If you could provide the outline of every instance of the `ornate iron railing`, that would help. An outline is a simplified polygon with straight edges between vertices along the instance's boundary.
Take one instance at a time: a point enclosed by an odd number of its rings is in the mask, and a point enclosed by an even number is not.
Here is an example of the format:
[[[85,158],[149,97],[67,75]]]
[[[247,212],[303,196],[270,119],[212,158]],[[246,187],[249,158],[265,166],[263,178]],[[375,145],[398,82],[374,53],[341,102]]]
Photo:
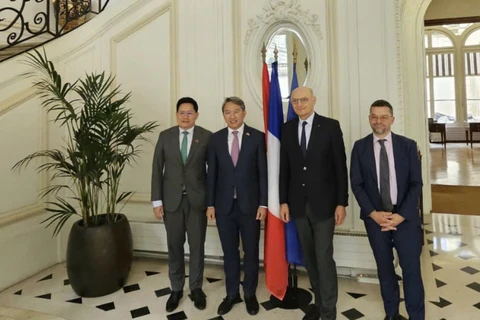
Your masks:
[[[44,44],[65,34],[76,28],[87,21],[94,15],[98,14],[104,10],[108,4],[110,0],[2,0],[0,6],[0,61],[13,57],[26,51]]]

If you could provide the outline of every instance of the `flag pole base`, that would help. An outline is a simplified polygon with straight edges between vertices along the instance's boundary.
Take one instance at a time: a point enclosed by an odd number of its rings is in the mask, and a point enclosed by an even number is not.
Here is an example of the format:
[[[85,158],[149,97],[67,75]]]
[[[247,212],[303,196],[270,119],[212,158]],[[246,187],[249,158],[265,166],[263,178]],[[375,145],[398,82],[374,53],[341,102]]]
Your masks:
[[[312,300],[312,294],[308,291],[304,289],[298,287],[298,283],[297,266],[289,264],[288,274],[288,284],[286,293],[284,299],[280,300],[272,295],[270,298],[271,303],[276,307],[283,309],[302,309],[309,305]]]
[[[290,310],[295,309],[302,309],[310,304],[312,300],[312,294],[308,291],[302,288],[298,288],[288,287],[286,294],[283,300],[280,300],[272,295],[270,298],[271,303],[276,307],[282,309],[286,309]]]

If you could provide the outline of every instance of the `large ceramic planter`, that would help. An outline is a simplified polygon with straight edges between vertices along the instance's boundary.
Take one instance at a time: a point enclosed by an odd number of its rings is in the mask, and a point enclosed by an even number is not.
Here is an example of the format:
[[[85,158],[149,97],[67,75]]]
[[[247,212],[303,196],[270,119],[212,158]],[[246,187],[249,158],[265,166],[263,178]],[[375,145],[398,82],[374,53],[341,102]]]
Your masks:
[[[111,224],[102,224],[98,226],[85,228],[82,220],[78,221],[73,225],[68,239],[67,256],[67,271],[70,283],[76,294],[83,297],[96,297],[106,295],[114,292],[122,288],[127,280],[131,267],[133,255],[133,244],[131,230],[128,220],[123,214],[119,214],[117,221]],[[105,222],[105,216],[103,215],[98,217]]]

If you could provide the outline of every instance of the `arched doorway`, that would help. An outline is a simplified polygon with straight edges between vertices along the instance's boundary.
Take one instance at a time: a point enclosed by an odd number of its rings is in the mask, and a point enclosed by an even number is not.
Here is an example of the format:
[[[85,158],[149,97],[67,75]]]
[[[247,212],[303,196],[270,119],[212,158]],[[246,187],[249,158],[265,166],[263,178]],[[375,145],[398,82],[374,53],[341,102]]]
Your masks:
[[[404,118],[405,134],[413,139],[417,141],[422,155],[422,167],[424,187],[423,190],[423,207],[426,212],[430,212],[432,207],[431,196],[429,164],[430,160],[429,153],[429,146],[425,104],[425,83],[424,72],[425,64],[423,38],[424,22],[425,13],[432,0],[398,0],[400,5],[400,48],[401,52],[399,61],[402,65],[402,94],[404,109]]]

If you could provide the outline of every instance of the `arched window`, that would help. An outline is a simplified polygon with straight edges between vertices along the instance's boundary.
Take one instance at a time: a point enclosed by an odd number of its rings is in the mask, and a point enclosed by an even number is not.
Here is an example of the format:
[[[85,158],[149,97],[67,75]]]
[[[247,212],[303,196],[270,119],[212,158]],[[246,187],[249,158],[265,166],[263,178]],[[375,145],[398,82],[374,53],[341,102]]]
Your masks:
[[[466,110],[467,121],[472,122],[476,122],[480,121],[480,26],[479,28],[470,33],[465,40],[464,56],[465,64],[465,84]]]
[[[444,123],[453,123],[456,119],[455,73],[455,49],[453,41],[446,33],[436,30],[426,30],[425,35],[426,57],[426,77],[427,99],[428,108],[427,113],[429,118],[433,118],[434,121]]]
[[[440,26],[425,29],[426,67],[427,113],[429,118],[441,123],[455,123],[459,126],[464,126],[466,121],[471,122],[480,122],[480,23],[460,24]]]

